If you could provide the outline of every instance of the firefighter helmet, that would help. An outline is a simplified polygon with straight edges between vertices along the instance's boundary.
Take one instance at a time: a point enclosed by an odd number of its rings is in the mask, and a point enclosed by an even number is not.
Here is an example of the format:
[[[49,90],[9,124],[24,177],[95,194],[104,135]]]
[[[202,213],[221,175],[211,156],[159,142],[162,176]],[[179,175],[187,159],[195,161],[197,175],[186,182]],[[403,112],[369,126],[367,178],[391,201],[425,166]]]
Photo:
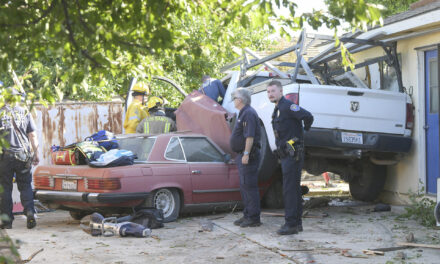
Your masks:
[[[132,89],[132,93],[133,92],[144,94],[149,94],[149,88],[148,84],[147,84],[143,82],[137,82]]]

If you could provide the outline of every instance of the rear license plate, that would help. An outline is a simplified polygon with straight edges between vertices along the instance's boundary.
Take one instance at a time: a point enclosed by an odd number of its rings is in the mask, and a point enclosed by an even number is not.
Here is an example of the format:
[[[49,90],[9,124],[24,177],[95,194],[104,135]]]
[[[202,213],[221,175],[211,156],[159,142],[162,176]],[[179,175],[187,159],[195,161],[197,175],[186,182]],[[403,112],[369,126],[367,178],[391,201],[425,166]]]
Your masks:
[[[62,183],[62,189],[65,190],[77,190],[77,180],[63,180]]]
[[[363,144],[363,140],[362,133],[357,133],[341,132],[341,138],[343,143],[358,144]]]

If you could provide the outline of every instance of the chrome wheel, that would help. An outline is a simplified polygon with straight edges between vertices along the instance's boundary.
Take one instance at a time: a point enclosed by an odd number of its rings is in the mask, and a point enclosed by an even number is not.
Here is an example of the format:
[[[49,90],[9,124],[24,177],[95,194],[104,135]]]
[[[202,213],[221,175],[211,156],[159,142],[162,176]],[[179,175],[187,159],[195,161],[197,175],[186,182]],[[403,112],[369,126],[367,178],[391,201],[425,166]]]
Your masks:
[[[175,210],[176,204],[173,194],[169,189],[160,189],[155,193],[153,202],[155,208],[160,209],[163,211],[164,218],[166,218],[172,215]]]

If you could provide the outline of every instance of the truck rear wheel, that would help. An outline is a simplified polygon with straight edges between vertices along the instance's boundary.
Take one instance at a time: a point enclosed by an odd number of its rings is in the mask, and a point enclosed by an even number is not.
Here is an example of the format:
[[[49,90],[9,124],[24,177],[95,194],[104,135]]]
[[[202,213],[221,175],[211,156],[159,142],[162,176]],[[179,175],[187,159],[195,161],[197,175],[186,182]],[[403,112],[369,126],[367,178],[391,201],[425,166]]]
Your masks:
[[[260,132],[261,139],[260,137],[260,161],[258,171],[258,179],[260,182],[264,182],[269,180],[272,176],[274,173],[278,163],[276,156],[273,154],[268,141],[266,132],[265,128],[262,123],[261,125]]]
[[[379,195],[382,191],[385,183],[386,177],[386,166],[375,165],[370,162],[365,160],[358,166],[352,178],[349,182],[350,192],[353,198],[357,200],[366,201],[374,201]]]

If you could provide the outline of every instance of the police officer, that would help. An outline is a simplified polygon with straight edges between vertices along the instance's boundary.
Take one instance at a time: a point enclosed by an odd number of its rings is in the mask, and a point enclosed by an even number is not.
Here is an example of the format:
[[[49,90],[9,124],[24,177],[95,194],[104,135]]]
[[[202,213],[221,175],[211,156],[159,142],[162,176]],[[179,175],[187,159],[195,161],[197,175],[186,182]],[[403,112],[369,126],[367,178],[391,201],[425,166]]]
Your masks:
[[[138,125],[145,117],[150,116],[144,105],[145,103],[145,96],[149,93],[149,89],[148,85],[142,82],[137,82],[134,86],[132,90],[133,101],[129,106],[126,113],[124,124],[125,133],[128,134],[136,133],[136,129]]]
[[[202,78],[202,84],[199,91],[206,95],[215,101],[221,103],[225,95],[225,89],[221,81],[217,79],[213,79],[208,75],[204,75]],[[219,97],[223,98],[219,101],[218,99]]]
[[[302,167],[304,159],[303,146],[303,129],[309,130],[313,122],[313,117],[311,113],[288,100],[283,95],[283,89],[280,81],[271,81],[267,87],[267,91],[268,97],[271,102],[276,104],[272,117],[272,124],[275,136],[278,156],[280,157],[283,176],[283,193],[285,209],[285,224],[276,232],[280,235],[285,235],[296,234],[303,230],[301,217],[302,215],[302,205],[301,188],[300,184]]]
[[[234,224],[241,227],[255,227],[261,225],[260,218],[260,199],[258,187],[258,177],[257,173],[259,162],[260,125],[258,116],[255,110],[250,106],[251,100],[251,95],[249,90],[244,88],[240,88],[233,92],[232,96],[235,108],[239,109],[239,114],[230,139],[230,144],[233,151],[239,153],[236,157],[236,163],[238,168],[240,180],[240,190],[244,207],[243,213],[243,217],[235,221]]]

